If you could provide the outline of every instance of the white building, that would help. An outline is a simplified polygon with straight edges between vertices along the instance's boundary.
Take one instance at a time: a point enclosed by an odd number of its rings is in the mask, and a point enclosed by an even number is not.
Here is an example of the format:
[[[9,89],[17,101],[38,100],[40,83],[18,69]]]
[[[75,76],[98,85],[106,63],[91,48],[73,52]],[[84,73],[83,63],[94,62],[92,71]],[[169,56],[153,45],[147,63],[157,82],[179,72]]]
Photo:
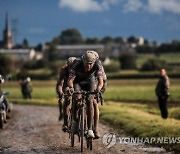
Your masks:
[[[103,45],[59,45],[57,46],[56,47],[56,54],[58,58],[64,59],[72,56],[79,57],[83,55],[87,50],[95,50],[93,51],[99,52],[97,53],[101,56],[100,57],[104,56],[104,50],[105,46]],[[45,45],[43,50],[44,50],[46,55],[48,56],[47,53],[48,48],[49,50],[49,46]]]
[[[0,54],[3,54],[8,56],[15,60],[21,60],[26,61],[36,59],[36,53],[34,49],[0,49]]]

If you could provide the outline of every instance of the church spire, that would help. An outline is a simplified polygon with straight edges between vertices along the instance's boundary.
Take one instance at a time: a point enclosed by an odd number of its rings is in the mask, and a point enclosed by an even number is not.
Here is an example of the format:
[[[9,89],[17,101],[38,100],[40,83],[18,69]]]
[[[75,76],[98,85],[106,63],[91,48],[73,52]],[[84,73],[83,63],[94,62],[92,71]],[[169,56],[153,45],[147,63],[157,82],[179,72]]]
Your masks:
[[[3,37],[4,35],[3,40],[4,44],[3,42],[5,48],[11,49],[13,47],[12,34],[10,27],[9,16],[8,17],[8,12],[6,12],[5,21],[5,27]]]

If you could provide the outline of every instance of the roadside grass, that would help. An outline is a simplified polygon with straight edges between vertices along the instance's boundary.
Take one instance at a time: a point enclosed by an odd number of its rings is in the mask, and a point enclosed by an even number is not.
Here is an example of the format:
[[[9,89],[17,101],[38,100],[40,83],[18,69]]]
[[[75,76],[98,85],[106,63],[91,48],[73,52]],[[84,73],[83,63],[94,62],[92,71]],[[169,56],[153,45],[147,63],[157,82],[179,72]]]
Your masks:
[[[135,109],[140,111],[145,112],[156,115],[160,116],[160,112],[158,104],[146,102],[142,103],[132,103],[118,102],[117,104],[121,103],[120,104],[122,105],[120,106],[124,106],[126,107]],[[172,118],[179,120],[180,120],[180,107],[170,107],[168,103],[168,109],[169,117]]]
[[[134,108],[133,106],[131,107],[124,103],[120,103],[106,102],[104,106],[100,107],[100,119],[104,122],[109,124],[116,128],[121,129],[122,129],[128,134],[135,137],[141,137],[145,138],[150,137],[156,137],[154,138],[161,137],[180,137],[180,121],[170,118],[166,120],[164,120],[158,115],[148,113],[145,111]],[[174,144],[171,144],[159,143],[158,146],[162,146],[169,150],[180,150],[180,146],[178,143]]]

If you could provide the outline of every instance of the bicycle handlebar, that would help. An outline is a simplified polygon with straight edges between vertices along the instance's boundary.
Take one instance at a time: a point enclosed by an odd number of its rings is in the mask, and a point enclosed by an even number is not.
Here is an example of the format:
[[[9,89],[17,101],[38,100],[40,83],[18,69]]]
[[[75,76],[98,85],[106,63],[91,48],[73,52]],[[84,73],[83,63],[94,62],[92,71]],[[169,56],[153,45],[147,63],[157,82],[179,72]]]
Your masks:
[[[95,92],[85,91],[75,91],[71,94],[63,94],[63,96],[72,96],[77,94],[88,95],[92,94],[98,96],[96,97],[97,101],[98,104],[99,101],[99,99],[100,97],[101,105],[103,105],[104,100],[102,96],[102,93],[101,92],[97,92],[93,91]]]

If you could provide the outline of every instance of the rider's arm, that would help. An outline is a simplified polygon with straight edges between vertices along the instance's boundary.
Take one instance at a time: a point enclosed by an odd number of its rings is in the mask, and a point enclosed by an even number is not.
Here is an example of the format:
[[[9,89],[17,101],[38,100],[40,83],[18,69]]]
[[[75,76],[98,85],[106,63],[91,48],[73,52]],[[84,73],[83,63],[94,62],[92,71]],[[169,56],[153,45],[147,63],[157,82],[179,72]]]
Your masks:
[[[67,84],[69,88],[73,88],[73,83],[76,76],[75,74],[75,70],[74,69],[70,69],[69,72],[69,76]]]
[[[58,80],[57,81],[56,87],[56,91],[59,96],[63,94],[63,90],[62,87],[63,89],[64,79],[64,74],[65,76],[64,72],[63,67],[60,71]]]
[[[97,60],[96,62],[97,70],[96,74],[98,81],[97,90],[101,90],[103,86],[104,82],[103,79],[104,69],[100,60]]]
[[[104,78],[100,77],[99,76],[98,81],[97,89],[100,90],[102,89],[104,82],[103,83],[103,79]]]
[[[58,95],[59,93],[59,95],[63,93],[63,89],[62,91],[64,80],[62,79],[63,80],[58,80],[56,86],[56,91]]]
[[[68,86],[69,88],[73,88],[73,86],[74,78],[69,78],[68,81]]]

